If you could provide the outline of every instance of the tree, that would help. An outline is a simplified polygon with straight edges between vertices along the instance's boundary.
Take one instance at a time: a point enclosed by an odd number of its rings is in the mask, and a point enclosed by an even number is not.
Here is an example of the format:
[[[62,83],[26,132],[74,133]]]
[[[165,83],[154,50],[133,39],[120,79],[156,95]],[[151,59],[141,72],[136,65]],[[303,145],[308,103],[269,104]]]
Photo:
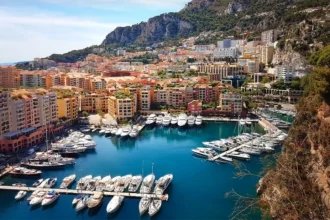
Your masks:
[[[83,111],[82,114],[83,117],[88,117],[89,115],[90,114],[86,111]]]
[[[312,65],[315,65],[321,67],[326,67],[330,68],[330,45],[328,45],[328,46],[319,51],[318,51],[314,53],[310,56],[309,61]]]
[[[290,89],[299,90],[300,88],[300,81],[298,80],[293,80],[291,83],[290,87],[292,88]]]

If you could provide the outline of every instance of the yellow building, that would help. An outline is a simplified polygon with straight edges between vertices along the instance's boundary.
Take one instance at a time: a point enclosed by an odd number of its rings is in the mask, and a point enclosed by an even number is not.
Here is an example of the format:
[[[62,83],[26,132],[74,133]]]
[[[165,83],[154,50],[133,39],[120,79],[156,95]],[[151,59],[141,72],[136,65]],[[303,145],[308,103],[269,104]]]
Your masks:
[[[129,120],[133,117],[136,112],[137,108],[137,101],[136,94],[120,92],[118,92],[108,98],[108,113],[112,116],[119,121],[125,120]]]
[[[107,111],[108,113],[108,95],[106,94],[96,94],[92,93],[94,94],[89,94],[81,95],[80,97],[81,107],[81,111],[85,111],[91,113],[97,113],[99,109],[106,113]]]
[[[221,111],[223,111],[240,114],[242,112],[242,108],[243,100],[241,94],[227,93],[225,94],[220,94],[219,101],[219,107]]]
[[[72,121],[76,120],[78,117],[78,113],[79,109],[78,102],[76,97],[72,97],[74,98],[69,98],[59,99],[57,100],[58,110],[58,117],[60,118],[64,118],[64,117],[71,120]]]

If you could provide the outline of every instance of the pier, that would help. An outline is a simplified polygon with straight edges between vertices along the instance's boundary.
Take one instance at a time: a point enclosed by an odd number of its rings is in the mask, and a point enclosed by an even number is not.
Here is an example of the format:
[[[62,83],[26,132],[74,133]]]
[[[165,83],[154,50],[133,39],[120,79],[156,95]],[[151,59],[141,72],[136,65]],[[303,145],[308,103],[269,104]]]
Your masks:
[[[3,177],[16,168],[16,166],[8,166],[10,167],[6,167],[3,172],[0,173],[0,178],[2,178]]]
[[[10,186],[6,186],[2,185],[1,187],[0,185],[0,190],[22,191],[32,192],[37,191],[47,191],[45,192],[52,190],[61,194],[69,194],[73,195],[82,194],[87,194],[92,195],[98,192],[98,191],[77,190],[71,189],[63,189],[43,188],[28,187]],[[139,193],[119,192],[107,192],[103,191],[102,194],[105,196],[121,196],[135,198],[140,198],[144,197],[148,198],[159,199],[163,201],[168,201],[169,196],[168,195],[168,194],[163,195],[155,194],[143,194]]]
[[[235,118],[231,118],[215,117],[205,117],[204,116],[203,121],[224,122],[239,122],[240,120],[241,119]],[[260,120],[258,119],[250,119],[251,122],[257,122]]]

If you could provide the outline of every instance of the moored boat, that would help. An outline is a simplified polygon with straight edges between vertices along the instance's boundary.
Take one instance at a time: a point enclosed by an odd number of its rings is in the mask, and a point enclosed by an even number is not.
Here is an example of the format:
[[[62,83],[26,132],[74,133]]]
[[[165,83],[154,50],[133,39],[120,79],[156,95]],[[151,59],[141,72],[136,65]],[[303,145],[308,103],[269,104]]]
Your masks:
[[[50,205],[51,204],[57,200],[59,198],[60,194],[52,190],[50,191],[49,191],[42,201],[41,205],[44,206]]]
[[[153,199],[150,204],[149,208],[148,213],[150,217],[154,216],[160,209],[162,204],[162,201],[159,199]]]
[[[147,176],[143,179],[142,185],[140,189],[140,193],[150,193],[152,189],[153,184],[155,180],[155,175],[153,174],[151,174]]]
[[[76,178],[76,175],[74,174],[72,175],[71,175],[67,177],[64,178],[60,186],[60,189],[66,189],[72,185]]]
[[[15,196],[15,200],[21,200],[22,199],[26,196],[27,192],[25,191],[19,191]]]
[[[83,195],[83,196],[78,202],[76,206],[75,210],[78,212],[82,210],[87,207],[88,199],[89,201],[90,196],[86,195]]]
[[[47,192],[43,191],[38,191],[38,193],[30,200],[29,205],[34,206],[42,203],[42,202],[44,198],[47,194]]]
[[[37,180],[36,182],[34,182],[32,186],[34,187],[38,187],[44,180],[45,179],[41,179]]]
[[[88,199],[87,206],[89,209],[93,209],[100,205],[102,203],[103,195],[102,193],[98,192],[96,193],[91,197]]]
[[[128,188],[128,191],[131,192],[136,192],[141,184],[143,179],[141,175],[137,175],[139,176],[133,176],[131,180],[131,182]]]
[[[142,215],[148,210],[152,199],[151,198],[143,197],[142,197],[139,203],[139,214]]]
[[[14,176],[38,176],[42,174],[42,171],[33,169],[28,169],[24,167],[18,167],[9,172],[9,174],[13,175]]]
[[[108,204],[106,209],[107,213],[114,213],[121,205],[124,199],[124,197],[122,196],[114,196],[110,201]]]

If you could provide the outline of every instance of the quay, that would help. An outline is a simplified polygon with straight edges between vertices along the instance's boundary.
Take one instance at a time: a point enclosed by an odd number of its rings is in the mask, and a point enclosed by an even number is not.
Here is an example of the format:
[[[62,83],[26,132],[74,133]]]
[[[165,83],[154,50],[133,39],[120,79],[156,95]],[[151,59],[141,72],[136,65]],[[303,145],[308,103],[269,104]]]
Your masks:
[[[0,173],[0,178],[2,178],[3,177],[16,168],[16,166],[9,166],[7,167],[6,167],[4,171]]]
[[[77,190],[71,189],[63,189],[43,188],[28,187],[12,186],[8,186],[0,185],[0,190],[24,191],[30,192],[39,191],[48,191],[53,190],[61,194],[70,194],[74,195],[81,194],[87,194],[92,195],[98,192],[98,191]],[[151,194],[131,193],[127,192],[103,192],[101,193],[105,196],[120,196],[136,198],[140,198],[144,197],[148,198],[159,199],[163,201],[168,201],[169,196],[168,195],[168,194],[163,195]]]
[[[204,121],[222,122],[239,122],[240,120],[241,119],[235,118],[231,118],[215,117],[204,117],[203,120]],[[260,120],[258,119],[250,119],[251,122],[257,122]]]
[[[274,132],[278,130],[278,128],[270,122],[263,118],[262,118],[257,122],[266,130],[272,132]]]

